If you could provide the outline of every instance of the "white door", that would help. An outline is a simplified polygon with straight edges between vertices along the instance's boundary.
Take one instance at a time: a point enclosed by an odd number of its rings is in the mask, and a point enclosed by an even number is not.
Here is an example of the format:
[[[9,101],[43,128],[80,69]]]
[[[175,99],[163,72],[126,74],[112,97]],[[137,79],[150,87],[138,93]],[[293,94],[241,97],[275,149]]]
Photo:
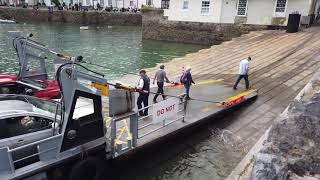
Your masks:
[[[221,17],[220,19],[221,23],[234,23],[234,21],[236,14],[237,9],[236,8],[237,1],[235,0],[223,0],[222,3],[222,10]]]

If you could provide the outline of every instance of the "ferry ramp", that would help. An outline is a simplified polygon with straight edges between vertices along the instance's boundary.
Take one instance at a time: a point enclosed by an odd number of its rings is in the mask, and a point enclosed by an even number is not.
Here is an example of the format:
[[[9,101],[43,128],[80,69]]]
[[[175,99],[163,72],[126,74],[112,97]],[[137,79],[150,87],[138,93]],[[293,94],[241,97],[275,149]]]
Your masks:
[[[249,150],[272,123],[273,119],[281,113],[310,79],[314,73],[320,66],[320,43],[319,39],[320,35],[320,27],[314,27],[293,34],[289,34],[282,31],[258,31],[247,34],[228,42],[213,46],[195,53],[189,54],[184,57],[176,58],[164,65],[170,80],[178,80],[181,75],[181,70],[182,66],[191,66],[193,77],[196,82],[212,80],[213,79],[224,79],[225,83],[232,85],[237,77],[239,62],[248,56],[252,57],[249,77],[252,88],[257,89],[259,96],[255,102],[218,120],[212,124],[213,127],[231,131],[235,136],[240,137]],[[139,77],[130,75],[123,78],[122,81],[136,86]],[[153,77],[158,67],[146,69],[150,77]],[[161,163],[154,162],[153,167],[161,168]],[[235,166],[243,157],[238,157],[234,161]],[[239,88],[245,86],[243,81],[239,84]],[[230,173],[233,167],[229,167],[226,171]],[[177,156],[177,152],[172,153]],[[219,168],[216,164],[214,168]]]

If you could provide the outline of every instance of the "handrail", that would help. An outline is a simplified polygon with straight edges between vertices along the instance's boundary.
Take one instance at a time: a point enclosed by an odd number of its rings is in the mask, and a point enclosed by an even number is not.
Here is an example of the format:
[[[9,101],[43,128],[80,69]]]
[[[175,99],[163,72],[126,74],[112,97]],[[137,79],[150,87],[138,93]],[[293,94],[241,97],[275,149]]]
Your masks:
[[[156,125],[156,127],[152,128],[147,132],[143,132],[145,133],[140,136],[139,135],[139,131],[154,124],[152,122],[145,124],[139,127],[138,123],[143,119],[150,117],[154,116],[153,115],[152,113],[146,116],[140,117],[138,117],[139,110],[140,111],[148,108],[152,108],[155,104],[152,104],[146,107],[139,109],[136,111],[125,115],[120,117],[114,117],[112,118],[111,127],[111,146],[113,154],[115,157],[120,155],[130,150],[135,147],[137,140],[142,138],[167,126],[175,122],[180,120],[185,121],[185,113],[180,114],[181,112],[185,112],[186,110],[187,104],[187,100],[183,98],[186,94],[182,94],[180,99],[178,110],[179,115],[174,119],[165,119],[162,121],[162,125]],[[129,133],[131,138],[125,140],[121,139],[119,144],[117,143],[120,141],[116,141],[119,137],[118,135],[123,138],[122,134],[124,130],[122,130],[118,132],[117,126],[117,122],[122,121],[124,120],[126,121],[129,120],[130,124],[130,128],[122,126],[124,127],[121,128],[127,128],[128,132]]]
[[[44,139],[34,142],[18,147],[13,149],[9,149],[8,153],[9,152],[14,152],[25,148],[30,146],[37,145],[43,142],[48,141],[57,137],[62,136],[62,134],[57,134],[59,135],[55,135],[48,138]]]

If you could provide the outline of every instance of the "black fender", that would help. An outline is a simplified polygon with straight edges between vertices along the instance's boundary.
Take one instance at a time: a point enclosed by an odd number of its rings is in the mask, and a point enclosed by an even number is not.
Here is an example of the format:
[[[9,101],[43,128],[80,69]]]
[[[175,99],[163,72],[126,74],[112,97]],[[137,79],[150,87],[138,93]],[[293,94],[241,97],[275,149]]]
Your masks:
[[[69,180],[102,180],[105,173],[105,165],[104,161],[101,160],[96,157],[89,157],[77,162],[71,169],[70,173],[69,174]]]

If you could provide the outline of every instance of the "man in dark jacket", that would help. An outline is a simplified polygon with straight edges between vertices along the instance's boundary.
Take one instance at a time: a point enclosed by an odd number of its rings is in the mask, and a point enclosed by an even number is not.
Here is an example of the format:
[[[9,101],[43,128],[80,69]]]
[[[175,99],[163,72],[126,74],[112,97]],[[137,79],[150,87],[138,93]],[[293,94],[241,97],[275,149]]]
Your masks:
[[[139,72],[141,78],[140,78],[137,89],[139,93],[139,96],[137,100],[137,105],[139,110],[141,109],[142,109],[142,102],[145,108],[146,107],[148,106],[149,93],[150,89],[150,80],[148,76],[147,75],[145,70],[141,70],[140,73]],[[145,109],[138,112],[140,116],[147,116],[148,114],[148,108]]]
[[[164,89],[163,91],[164,86],[164,82],[170,83],[168,82],[170,82],[166,75],[166,73],[164,69],[165,66],[164,65],[160,65],[160,69],[156,71],[156,72],[155,76],[153,80],[153,84],[155,84],[155,81],[157,81],[158,91],[157,89],[157,94],[154,96],[153,101],[154,103],[158,102],[156,101],[159,94],[161,94],[164,100],[165,100]]]
[[[189,67],[187,67],[180,79],[181,83],[183,83],[184,84],[186,96],[187,100],[190,100],[190,96],[189,96],[191,84],[195,84],[195,83],[192,78],[191,72],[191,68]]]

